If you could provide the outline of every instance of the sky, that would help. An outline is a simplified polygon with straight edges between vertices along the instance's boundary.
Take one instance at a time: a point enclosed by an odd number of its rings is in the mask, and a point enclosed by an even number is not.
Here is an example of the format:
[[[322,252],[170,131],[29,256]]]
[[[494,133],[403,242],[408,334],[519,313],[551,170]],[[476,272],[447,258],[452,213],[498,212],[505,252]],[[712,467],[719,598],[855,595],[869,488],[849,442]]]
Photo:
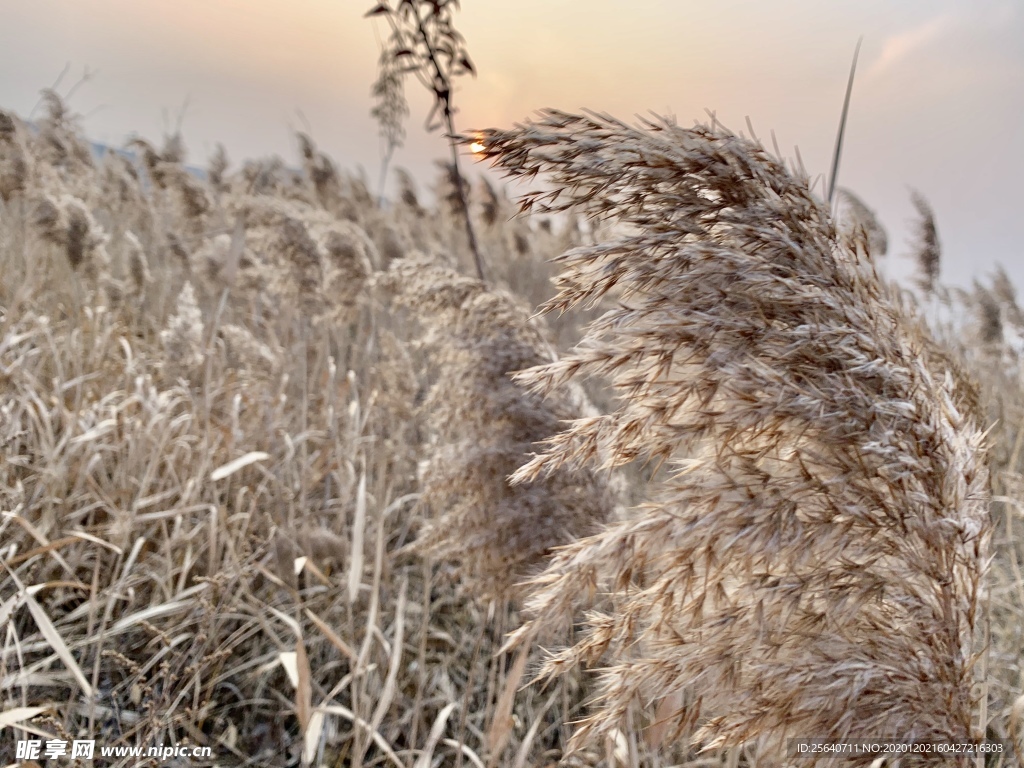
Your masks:
[[[674,116],[682,126],[705,120],[710,109],[726,127],[746,132],[746,117],[768,146],[773,129],[785,156],[799,154],[811,175],[828,172],[854,45],[864,35],[838,181],[876,210],[890,237],[886,271],[897,278],[911,272],[912,188],[924,194],[935,211],[943,252],[943,281],[965,287],[1001,263],[1024,291],[1024,140],[1024,3],[1020,0],[714,0],[464,0],[455,20],[479,75],[456,82],[457,129],[504,127],[526,119],[538,108],[593,109],[627,119],[653,111]],[[37,106],[40,90],[57,82],[62,94],[77,84],[69,102],[90,138],[117,146],[135,134],[157,141],[180,120],[192,163],[202,165],[220,141],[234,161],[277,154],[298,165],[294,130],[306,130],[347,171],[362,169],[375,187],[382,152],[377,127],[369,113],[383,22],[363,18],[371,0],[0,0],[0,107],[28,117]],[[447,156],[443,137],[423,130],[430,100],[417,82],[409,80],[408,138],[394,160],[424,182],[433,178],[433,161]]]

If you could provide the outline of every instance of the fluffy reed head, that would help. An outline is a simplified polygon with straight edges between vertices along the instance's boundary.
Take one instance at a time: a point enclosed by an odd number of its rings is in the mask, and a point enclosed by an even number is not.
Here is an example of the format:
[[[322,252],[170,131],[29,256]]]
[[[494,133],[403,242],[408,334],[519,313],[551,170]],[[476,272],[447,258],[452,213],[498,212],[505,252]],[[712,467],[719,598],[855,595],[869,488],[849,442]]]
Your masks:
[[[1000,304],[1007,323],[1019,334],[1024,334],[1024,313],[1018,304],[1016,290],[1011,280],[1002,265],[997,265],[992,278],[992,295]]]
[[[128,143],[128,148],[137,154],[138,158],[149,174],[152,182],[159,187],[163,188],[166,184],[160,170],[162,164],[166,162],[159,151],[147,140],[140,138],[135,138]]]
[[[642,458],[666,461],[669,471],[634,516],[561,550],[533,587],[532,620],[516,638],[572,623],[575,610],[595,588],[607,591],[610,608],[588,614],[582,639],[547,662],[547,674],[604,659],[595,711],[577,736],[613,734],[639,705],[686,742],[723,747],[761,739],[765,759],[780,758],[789,737],[876,738],[946,742],[976,737],[982,582],[989,542],[988,478],[972,386],[892,295],[864,254],[844,247],[824,203],[796,176],[757,145],[717,128],[682,129],[660,118],[633,128],[609,117],[545,111],[534,123],[473,134],[487,155],[514,177],[548,173],[550,191],[527,195],[524,206],[559,212],[574,206],[624,225],[620,239],[572,249],[560,258],[559,292],[546,309],[568,309],[618,292],[618,305],[593,323],[573,353],[520,375],[520,383],[547,394],[582,374],[608,377],[621,398],[613,413],[575,422],[515,475],[526,483],[567,466],[614,466]]]
[[[358,305],[366,283],[380,257],[372,241],[360,226],[311,205],[266,197],[236,195],[229,200],[228,211],[245,222],[247,248],[260,258],[248,259],[251,265],[266,262],[260,267],[243,270],[243,275],[252,277],[254,272],[262,272],[266,291],[275,295],[301,298],[305,312],[330,321],[347,319]],[[225,259],[211,250],[210,271],[215,273],[222,268]]]
[[[932,294],[935,290],[941,269],[941,248],[934,213],[926,198],[918,192],[913,192],[912,201],[919,217],[916,226],[916,240],[913,253],[918,269],[917,282],[924,294]]]
[[[214,190],[221,191],[225,189],[226,174],[229,167],[230,163],[224,144],[218,143],[214,153],[209,161],[207,171],[207,177]]]
[[[340,178],[337,168],[331,159],[325,154],[319,151],[311,137],[304,133],[298,131],[297,136],[305,174],[311,182],[321,205],[326,208],[332,208],[338,204],[342,196],[341,191]]]
[[[41,99],[44,109],[44,116],[39,122],[38,138],[43,159],[55,166],[65,169],[80,170],[93,168],[93,162],[88,144],[79,136],[77,116],[70,111],[62,97],[55,90],[47,88],[41,92]]]
[[[31,165],[31,156],[26,147],[19,124],[14,116],[4,111],[0,111],[0,197],[4,202],[8,202],[18,195],[23,194],[30,185]]]
[[[243,326],[227,323],[218,328],[219,334],[225,345],[227,362],[231,367],[253,376],[270,376],[276,374],[280,368],[281,351],[274,348],[255,337],[252,332]]]
[[[204,351],[204,327],[202,314],[197,302],[191,282],[185,282],[177,298],[175,313],[169,318],[165,327],[160,334],[166,353],[166,360],[173,373],[179,375],[191,373],[202,363]]]
[[[320,251],[305,222],[297,218],[286,218],[278,234],[276,245],[291,270],[291,275],[299,294],[303,299],[312,301],[319,296],[323,281],[323,263]]]
[[[847,241],[844,245],[851,250],[863,249],[870,257],[876,258],[886,255],[888,248],[888,236],[873,210],[851,190],[839,188],[840,208],[840,219],[838,228],[840,237]]]
[[[117,152],[108,152],[104,156],[99,184],[103,199],[120,213],[124,213],[129,209],[142,210],[146,209],[146,199],[140,184],[139,175],[135,165]]]
[[[146,253],[139,239],[133,232],[129,231],[124,235],[125,252],[129,274],[134,291],[140,297],[148,284],[152,282],[152,278]]]
[[[497,222],[502,210],[502,204],[503,200],[492,184],[485,178],[481,178],[481,213],[484,221],[488,227],[493,227]]]
[[[204,184],[181,165],[175,165],[168,168],[167,176],[177,191],[182,211],[185,217],[191,220],[200,219],[212,211],[214,207],[211,197]]]
[[[405,168],[396,168],[395,172],[399,185],[399,199],[408,209],[414,213],[417,218],[422,218],[426,213],[425,209],[420,204],[416,190],[415,182],[410,173]]]
[[[437,375],[423,405],[434,444],[422,478],[422,504],[434,517],[418,544],[420,550],[455,563],[464,586],[483,598],[514,596],[514,586],[543,562],[553,548],[592,532],[609,515],[610,498],[604,482],[590,471],[558,471],[532,482],[511,486],[507,477],[531,455],[537,442],[557,433],[562,420],[580,416],[585,403],[576,391],[546,401],[513,382],[509,373],[554,359],[543,330],[530,317],[530,312],[509,294],[488,289],[484,284],[438,265],[406,260],[396,262],[383,282],[395,292],[400,303],[409,307],[428,332],[425,340]]]
[[[108,238],[102,227],[97,223],[87,205],[80,199],[67,194],[56,197],[44,194],[37,202],[32,215],[33,230],[45,241],[60,248],[65,254],[71,267],[93,280],[98,280],[109,274],[110,257],[106,249]]]
[[[363,230],[351,222],[340,220],[320,230],[318,243],[324,255],[324,290],[329,299],[344,308],[351,309],[362,295],[364,287],[372,272],[376,253],[375,247]]]
[[[380,136],[390,151],[403,145],[406,134],[404,123],[409,114],[409,106],[404,93],[404,75],[402,58],[390,55],[386,48],[382,53],[379,60],[378,77],[372,88],[372,95],[375,102],[370,114],[378,123]]]

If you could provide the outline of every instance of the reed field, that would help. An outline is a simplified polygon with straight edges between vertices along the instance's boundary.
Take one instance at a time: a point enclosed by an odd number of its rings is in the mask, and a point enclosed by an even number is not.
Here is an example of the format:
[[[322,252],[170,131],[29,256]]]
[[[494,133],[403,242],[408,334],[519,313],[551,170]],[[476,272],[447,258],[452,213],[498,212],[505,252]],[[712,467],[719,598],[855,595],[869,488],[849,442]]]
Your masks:
[[[1016,766],[1024,749],[1024,314],[1005,274],[983,275],[970,291],[942,284],[937,220],[921,196],[916,284],[899,286],[884,278],[886,236],[866,203],[845,190],[833,210],[799,165],[716,123],[685,130],[667,119],[632,125],[604,115],[546,111],[513,128],[481,130],[461,140],[511,178],[537,182],[510,188],[468,173],[468,212],[446,165],[429,191],[398,169],[386,200],[299,133],[291,159],[190,158],[181,134],[95,154],[60,96],[45,91],[45,115],[33,122],[0,110],[0,764],[18,764],[15,741],[92,739],[104,747],[209,747],[209,756],[54,758],[47,764],[488,767],[920,765]],[[814,738],[937,744],[989,740],[992,753],[792,758],[788,740]],[[475,231],[485,279],[481,281],[466,231]]]

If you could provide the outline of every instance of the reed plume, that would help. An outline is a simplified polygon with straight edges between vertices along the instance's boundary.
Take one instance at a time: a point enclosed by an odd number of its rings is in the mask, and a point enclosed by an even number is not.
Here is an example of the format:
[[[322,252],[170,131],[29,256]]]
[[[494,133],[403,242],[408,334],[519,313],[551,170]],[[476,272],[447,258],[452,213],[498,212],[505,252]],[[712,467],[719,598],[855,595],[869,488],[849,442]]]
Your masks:
[[[618,305],[588,326],[585,337],[568,356],[520,374],[519,382],[545,395],[586,374],[608,377],[619,396],[618,408],[606,415],[577,420],[515,474],[516,482],[533,482],[565,467],[612,467],[639,459],[663,461],[668,469],[633,516],[560,550],[533,586],[530,622],[512,637],[520,642],[569,625],[589,594],[607,592],[607,602],[586,615],[583,637],[545,663],[547,676],[604,660],[594,712],[577,733],[575,743],[627,728],[633,707],[639,705],[684,743],[720,748],[759,740],[765,761],[782,760],[787,737],[878,738],[946,742],[979,737],[979,669],[983,579],[989,548],[988,479],[975,388],[877,274],[870,259],[839,238],[827,205],[813,195],[807,181],[749,141],[714,126],[683,129],[660,117],[635,128],[603,115],[544,112],[525,125],[473,134],[488,156],[514,178],[548,174],[549,190],[527,194],[523,206],[549,212],[574,208],[621,225],[618,239],[574,248],[560,257],[559,294],[544,307],[554,311],[595,303],[615,291]]]
[[[158,150],[147,140],[138,137],[131,140],[128,144],[128,148],[136,154],[141,164],[146,170],[153,184],[162,189],[166,188],[169,181],[166,177],[165,171],[176,164],[173,153],[165,155],[162,151]]]
[[[109,283],[110,257],[106,248],[109,238],[103,229],[97,222],[86,204],[80,198],[64,193],[57,197],[44,194],[37,200],[31,219],[34,230],[43,240],[61,249],[66,256],[71,267],[88,279],[96,286],[103,287]]]
[[[165,348],[167,364],[177,373],[190,373],[202,363],[204,352],[204,326],[202,314],[197,302],[191,282],[185,282],[176,300],[176,311],[168,320],[166,326],[159,334]]]
[[[251,276],[254,271],[264,271],[271,293],[303,296],[307,309],[318,313],[329,308],[328,316],[335,320],[349,313],[357,305],[364,286],[380,257],[372,240],[358,224],[338,218],[323,209],[296,201],[288,201],[262,196],[236,196],[229,201],[228,210],[237,218],[245,222],[247,251],[251,256],[243,260],[253,268],[259,260],[254,255],[259,252],[267,262],[262,269],[246,268],[242,274]],[[210,271],[215,274],[224,262],[223,254],[230,238],[221,235],[221,250],[212,253]]]
[[[530,312],[509,294],[487,288],[482,282],[462,276],[445,267],[419,261],[397,261],[382,281],[396,293],[398,301],[412,310],[428,332],[425,341],[438,374],[423,405],[435,444],[422,476],[422,503],[433,519],[417,544],[420,551],[454,562],[464,587],[482,598],[515,597],[515,585],[541,565],[552,549],[591,532],[610,515],[611,497],[604,482],[590,471],[563,470],[512,487],[507,477],[533,453],[535,443],[557,433],[562,420],[578,417],[586,406],[580,392],[567,392],[546,401],[513,382],[509,373],[554,359],[543,328],[530,319]]]
[[[147,285],[153,281],[145,251],[138,237],[130,231],[125,233],[124,240],[129,275],[136,295],[142,296]]]
[[[281,351],[274,348],[255,337],[252,332],[243,326],[227,323],[218,328],[219,335],[225,343],[227,363],[232,367],[253,375],[270,376],[276,373],[280,367]]]
[[[488,227],[493,227],[497,222],[502,209],[502,199],[491,183],[485,178],[481,178],[482,199],[481,206],[481,214],[484,221]]]
[[[839,187],[838,193],[841,202],[839,228],[839,236],[848,240],[847,247],[852,250],[862,248],[872,257],[877,258],[885,255],[888,250],[888,237],[875,212],[858,196],[850,190]]]
[[[209,161],[207,169],[207,178],[212,188],[218,193],[223,192],[226,188],[226,176],[230,163],[226,150],[223,144],[218,142],[214,152]]]
[[[342,197],[340,178],[337,168],[331,159],[325,154],[319,151],[311,137],[304,133],[298,131],[297,138],[302,159],[304,172],[313,186],[320,205],[330,210],[336,209]]]
[[[351,308],[355,306],[363,291],[364,286],[373,271],[373,261],[376,251],[375,247],[366,234],[356,225],[350,222],[339,220],[335,225],[326,227],[320,233],[318,243],[324,255],[324,291],[329,300],[345,308]]]
[[[290,275],[301,299],[309,306],[316,306],[319,300],[323,283],[323,256],[304,221],[296,218],[287,218],[277,234],[275,245],[284,261],[290,268]]]
[[[89,146],[79,135],[78,117],[70,111],[64,100],[55,90],[48,88],[41,91],[41,100],[44,107],[44,116],[39,122],[39,129],[37,139],[43,161],[63,170],[79,171],[92,169],[94,166]]]
[[[999,303],[991,291],[975,279],[973,292],[969,296],[970,305],[975,315],[975,323],[978,339],[985,347],[993,347],[1001,350],[1004,340],[1002,309]]]
[[[421,205],[417,195],[415,182],[409,172],[403,168],[396,168],[395,173],[399,183],[399,199],[417,218],[421,218],[426,215],[426,211]]]
[[[219,290],[228,286],[227,275],[232,243],[232,236],[226,233],[222,233],[204,241],[188,258],[190,274],[202,277],[202,283],[212,285]]]
[[[992,278],[992,292],[995,299],[1001,304],[1007,322],[1018,334],[1024,334],[1024,313],[1018,304],[1016,290],[1011,280],[1002,265],[997,265]]]
[[[214,203],[205,185],[191,173],[179,164],[175,165],[167,164],[163,170],[164,176],[167,181],[177,192],[182,212],[186,219],[197,220],[202,224],[202,219],[214,209]]]
[[[941,267],[941,248],[934,213],[926,198],[918,192],[912,192],[912,201],[919,217],[916,227],[916,241],[914,245],[913,255],[918,267],[917,283],[925,294],[932,294],[936,289]]]
[[[18,120],[8,112],[0,111],[0,199],[7,203],[17,196],[23,195],[31,183],[32,158],[26,146]]]
[[[280,192],[286,184],[285,177],[287,173],[283,160],[278,156],[257,160],[249,160],[244,163],[238,176],[237,182],[245,194],[274,196]]]
[[[148,225],[151,226],[152,213],[142,187],[136,166],[118,153],[109,152],[104,156],[99,177],[99,192],[102,200],[114,210],[119,218],[128,218],[145,219]]]

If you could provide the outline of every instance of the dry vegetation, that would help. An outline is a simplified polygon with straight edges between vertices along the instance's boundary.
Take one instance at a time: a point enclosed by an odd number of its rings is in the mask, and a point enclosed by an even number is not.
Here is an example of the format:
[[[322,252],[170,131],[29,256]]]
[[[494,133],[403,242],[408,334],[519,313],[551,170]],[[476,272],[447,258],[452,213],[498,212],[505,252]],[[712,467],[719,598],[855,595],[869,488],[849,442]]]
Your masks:
[[[203,175],[189,170],[181,136],[94,158],[62,101],[50,91],[38,125],[0,111],[0,689],[1,761],[12,764],[16,737],[95,738],[102,746],[211,745],[217,765],[576,766],[779,765],[785,737],[843,735],[958,739],[978,732],[1010,742],[1022,712],[1024,443],[1024,318],[1006,275],[960,294],[941,287],[939,230],[923,198],[918,293],[903,293],[877,276],[886,237],[869,208],[848,192],[838,224],[800,175],[753,144],[718,128],[628,127],[609,119],[546,113],[537,124],[475,137],[512,174],[550,173],[561,198],[526,200],[559,214],[518,218],[503,190],[481,182],[470,206],[489,283],[465,276],[476,269],[447,168],[429,204],[402,173],[394,204],[380,205],[362,179],[343,174],[308,136],[297,136],[299,171],[274,158],[233,168],[220,148]],[[571,313],[532,317],[541,304]]]

